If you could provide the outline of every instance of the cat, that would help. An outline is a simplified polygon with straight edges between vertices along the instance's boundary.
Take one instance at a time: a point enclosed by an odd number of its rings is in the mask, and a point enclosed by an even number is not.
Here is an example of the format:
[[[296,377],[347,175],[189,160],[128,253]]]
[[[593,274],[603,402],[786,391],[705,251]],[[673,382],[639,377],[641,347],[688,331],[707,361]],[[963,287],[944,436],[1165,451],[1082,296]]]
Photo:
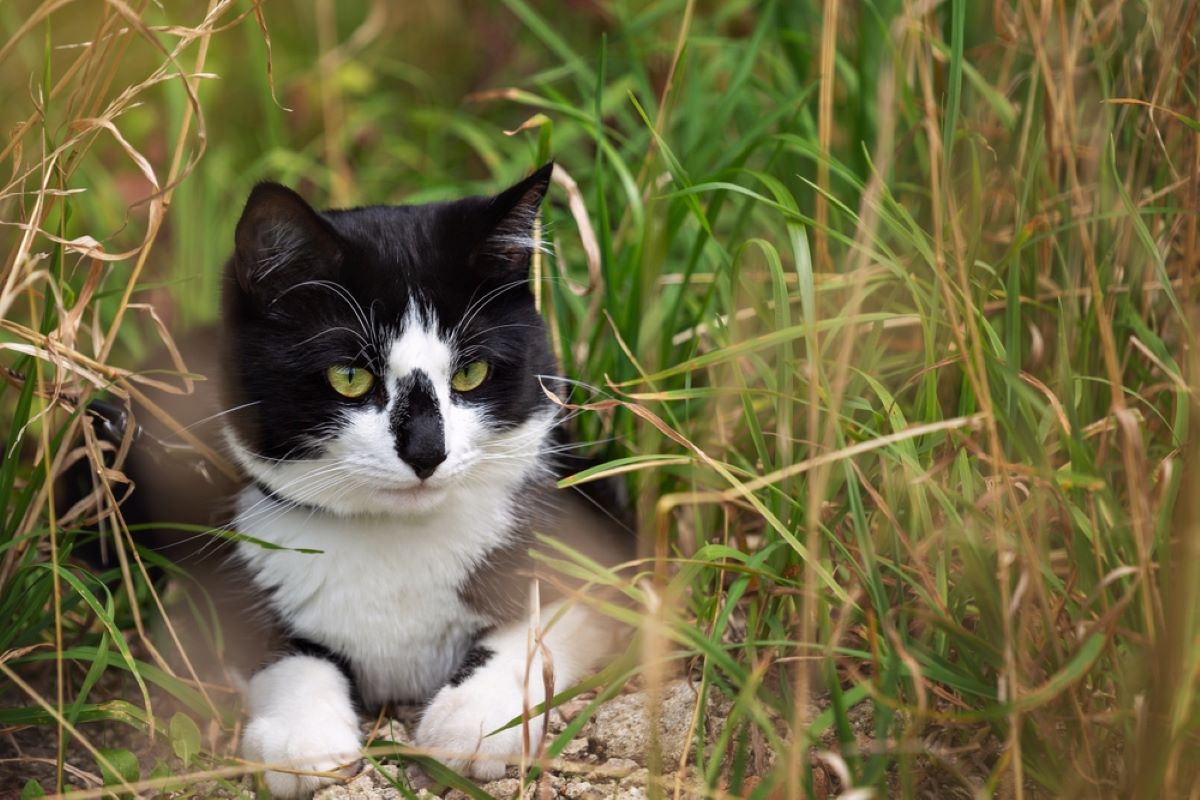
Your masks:
[[[586,497],[555,489],[555,478],[570,471],[571,447],[561,426],[561,408],[546,392],[558,389],[556,361],[529,282],[535,220],[550,183],[552,163],[497,195],[422,205],[380,206],[318,212],[294,191],[272,182],[255,186],[241,215],[223,281],[221,343],[217,353],[224,447],[248,479],[234,499],[232,529],[247,537],[219,570],[226,583],[221,598],[257,632],[240,639],[270,650],[246,681],[247,720],[242,736],[244,757],[257,762],[345,775],[354,769],[362,742],[358,713],[395,702],[428,704],[415,731],[415,742],[455,769],[480,780],[495,779],[523,753],[523,724],[493,732],[596,669],[620,647],[624,632],[552,580],[539,583],[541,607],[531,606],[534,534],[550,534],[608,566],[633,557],[633,546],[616,494],[604,488]],[[267,787],[276,798],[305,797],[332,779],[276,770],[264,773]],[[535,747],[542,733],[539,714],[526,722]],[[533,620],[540,620],[540,642],[531,648]],[[149,469],[142,482],[162,480]]]

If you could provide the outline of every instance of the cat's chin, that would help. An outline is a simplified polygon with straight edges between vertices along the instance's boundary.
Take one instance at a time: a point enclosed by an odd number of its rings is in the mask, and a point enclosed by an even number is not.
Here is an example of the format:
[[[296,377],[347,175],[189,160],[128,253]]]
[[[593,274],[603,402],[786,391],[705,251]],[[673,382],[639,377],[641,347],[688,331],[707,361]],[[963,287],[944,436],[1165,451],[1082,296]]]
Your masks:
[[[338,517],[375,517],[386,516],[419,518],[435,514],[446,505],[452,492],[452,484],[434,485],[422,484],[414,486],[376,486],[314,499],[309,506]]]
[[[350,493],[342,493],[325,498],[315,504],[318,508],[337,516],[350,517],[369,516],[421,517],[436,513],[445,506],[452,492],[453,485],[449,483],[430,484],[424,483],[413,485],[377,485]]]
[[[399,486],[380,489],[377,494],[380,507],[393,513],[410,514],[421,514],[435,510],[445,501],[449,491],[449,485],[432,485],[423,483],[412,486]]]

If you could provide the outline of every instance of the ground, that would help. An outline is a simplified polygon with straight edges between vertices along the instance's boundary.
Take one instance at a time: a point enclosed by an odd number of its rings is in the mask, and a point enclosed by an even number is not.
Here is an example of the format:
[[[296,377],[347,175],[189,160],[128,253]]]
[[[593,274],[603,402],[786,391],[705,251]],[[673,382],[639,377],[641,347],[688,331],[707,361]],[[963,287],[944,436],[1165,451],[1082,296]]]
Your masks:
[[[630,800],[646,797],[651,775],[647,759],[654,749],[647,691],[635,685],[601,705],[540,779],[523,786],[517,766],[510,767],[505,777],[480,786],[491,797],[584,800]],[[916,781],[920,798],[970,798],[983,787],[1001,749],[986,729],[957,729],[935,726],[925,728],[919,744],[932,757],[922,764]],[[658,746],[663,766],[660,782],[670,796],[707,797],[686,743],[693,740],[697,695],[693,680],[681,677],[669,681],[661,688]],[[355,777],[317,792],[316,800],[398,800],[405,796],[399,786],[409,787],[417,796],[464,800],[470,796],[459,789],[439,788],[417,765],[398,766],[383,759],[364,763]],[[50,725],[0,733],[0,799],[16,798],[29,778],[37,778],[47,790],[53,785],[55,743]],[[102,748],[126,748],[138,754],[144,778],[157,762],[169,763],[177,776],[186,773],[165,744],[151,745],[131,727],[109,723],[84,726],[91,742]],[[812,758],[815,798],[839,796],[849,779],[835,736],[829,730]],[[253,798],[254,779],[248,777],[187,783],[176,790],[147,795],[172,800],[201,797]],[[385,740],[408,746],[419,708],[401,708],[393,716],[363,721],[364,737],[373,745]],[[67,789],[96,788],[100,779],[93,757],[75,741],[67,751]],[[875,722],[869,701],[854,706],[849,715],[858,752],[867,754],[877,747],[873,738]],[[706,757],[711,758],[730,710],[729,702],[710,692],[704,734]],[[776,754],[758,738],[748,748],[753,755],[742,788],[749,789],[775,764]],[[550,736],[557,736],[595,697],[587,692],[550,711]],[[815,696],[815,713],[829,706],[828,695]],[[891,775],[888,782],[897,790],[897,776]]]

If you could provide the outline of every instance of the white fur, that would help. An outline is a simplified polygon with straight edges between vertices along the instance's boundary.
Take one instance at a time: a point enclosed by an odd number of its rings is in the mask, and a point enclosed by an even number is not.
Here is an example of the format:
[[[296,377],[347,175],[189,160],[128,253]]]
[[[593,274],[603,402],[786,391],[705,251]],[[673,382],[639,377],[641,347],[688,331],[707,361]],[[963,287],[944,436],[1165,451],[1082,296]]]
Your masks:
[[[448,459],[423,483],[397,455],[388,415],[397,398],[389,397],[385,410],[366,406],[349,411],[338,431],[314,458],[277,461],[257,456],[229,429],[225,436],[236,459],[271,495],[250,486],[239,497],[236,530],[288,549],[274,551],[250,542],[239,543],[238,552],[268,604],[292,634],[315,641],[347,657],[363,699],[370,705],[391,700],[423,701],[446,684],[473,643],[472,638],[492,621],[462,602],[458,591],[491,552],[510,537],[520,486],[543,465],[543,451],[554,422],[550,409],[505,432],[493,429],[480,409],[454,399],[450,387],[454,347],[439,337],[432,313],[410,309],[403,331],[388,351],[385,380],[390,388],[416,368],[424,371],[433,383],[443,417]],[[347,684],[331,664],[307,657],[288,657],[255,676],[249,687],[251,712],[246,750],[264,762],[301,758],[306,764],[330,767],[329,752],[343,755],[358,748]],[[526,650],[525,625],[495,633],[486,642],[498,655],[463,684],[439,692],[422,725],[424,743],[438,749],[509,758],[520,753],[520,729],[480,738],[521,712]],[[576,654],[576,644],[552,632],[551,647],[559,687],[574,681],[592,664],[589,645]],[[313,790],[313,780],[275,773],[267,778],[273,792],[290,798]],[[543,701],[540,660],[534,667],[529,696],[533,705]],[[498,761],[471,765],[475,774],[495,775]],[[300,553],[296,549],[320,549],[320,554]]]
[[[250,721],[244,733],[244,752],[249,759],[267,764],[309,771],[348,773],[359,758],[360,744],[358,721],[350,700],[348,680],[327,660],[305,656],[290,656],[258,672],[250,681]],[[321,786],[332,782],[333,778],[268,770],[264,778],[273,797],[290,798],[307,796]]]
[[[243,494],[239,531],[284,547],[323,550],[320,554],[265,549],[252,543],[239,543],[239,553],[249,567],[255,584],[269,595],[269,604],[292,632],[343,653],[354,665],[359,688],[368,702],[396,699],[423,700],[447,680],[470,647],[472,633],[488,623],[461,603],[457,589],[490,551],[502,543],[511,522],[508,491],[502,485],[453,491],[453,498],[426,514],[406,517],[382,516],[342,517],[310,509],[281,506],[252,489]]]
[[[447,765],[480,780],[493,780],[503,776],[506,764],[520,761],[525,740],[524,723],[499,731],[494,731],[546,701],[543,654],[532,638],[533,620],[499,630],[480,643],[495,652],[491,659],[458,686],[445,686],[434,698],[423,714],[416,736],[417,743]],[[612,649],[613,626],[579,606],[564,608],[559,604],[542,609],[542,645],[550,654],[553,692],[564,690],[588,673]],[[530,750],[536,753],[543,733],[543,715],[537,713],[528,719]]]
[[[423,370],[430,378],[437,390],[443,414],[449,404],[449,386],[453,356],[451,345],[440,337],[432,311],[421,310],[415,305],[410,305],[404,323],[402,334],[391,346],[387,359],[389,374],[400,379],[415,370]]]

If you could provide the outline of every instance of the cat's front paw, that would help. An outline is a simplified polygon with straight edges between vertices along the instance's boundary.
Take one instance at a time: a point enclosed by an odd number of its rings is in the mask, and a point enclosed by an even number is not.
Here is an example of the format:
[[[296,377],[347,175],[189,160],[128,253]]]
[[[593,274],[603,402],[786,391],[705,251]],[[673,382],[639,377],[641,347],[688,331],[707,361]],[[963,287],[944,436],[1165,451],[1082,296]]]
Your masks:
[[[510,675],[504,681],[484,669],[458,686],[447,686],[438,692],[422,716],[416,735],[416,743],[455,771],[482,781],[494,780],[504,776],[506,763],[520,762],[524,737],[523,725],[519,723],[502,731],[492,733],[521,714],[523,701],[519,685],[515,686]],[[541,738],[543,720],[540,714],[528,722],[531,746],[535,751]]]
[[[269,764],[286,765],[297,770],[313,772],[332,772],[347,777],[355,773],[360,755],[360,739],[358,729],[339,720],[322,725],[297,725],[296,720],[266,716],[253,718],[244,731],[244,753],[248,759]],[[275,771],[269,771],[263,776],[272,797],[286,800],[309,797],[318,789],[333,782],[335,778]]]

